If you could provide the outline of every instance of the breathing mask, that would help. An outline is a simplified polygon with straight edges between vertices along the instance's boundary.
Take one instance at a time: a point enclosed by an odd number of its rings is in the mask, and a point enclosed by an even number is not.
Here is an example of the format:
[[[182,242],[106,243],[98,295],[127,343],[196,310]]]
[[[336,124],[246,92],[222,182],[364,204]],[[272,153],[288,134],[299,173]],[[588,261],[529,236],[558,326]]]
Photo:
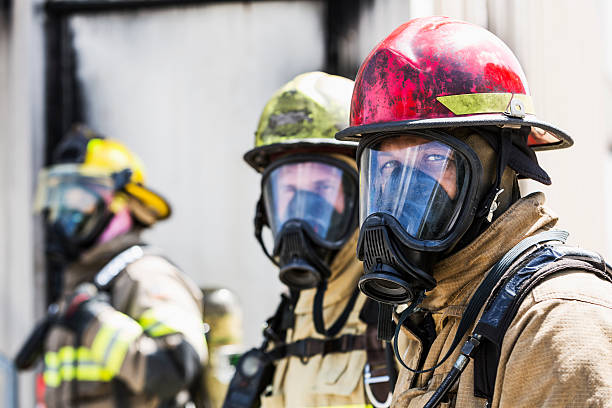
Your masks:
[[[267,167],[262,176],[262,194],[255,219],[255,234],[265,253],[279,268],[279,279],[295,292],[307,289],[317,288],[313,309],[315,328],[319,333],[329,336],[335,335],[344,324],[357,298],[358,290],[350,298],[345,311],[329,329],[325,329],[322,316],[322,308],[323,298],[331,272],[330,266],[338,251],[346,244],[353,234],[357,225],[358,179],[356,170],[343,160],[331,156],[302,154],[289,156],[277,160]],[[274,248],[269,252],[263,241],[261,233],[264,225],[269,226],[274,240]]]
[[[469,146],[458,139],[441,132],[423,131],[417,132],[387,134],[372,138],[358,150],[360,169],[360,219],[361,229],[358,245],[358,258],[363,261],[366,273],[359,281],[359,287],[364,294],[379,302],[390,304],[408,304],[421,292],[433,289],[436,283],[431,273],[432,265],[460,239],[472,224],[478,205],[478,190],[482,173],[482,167],[477,155]]]
[[[123,172],[108,174],[85,166],[74,164],[62,164],[40,171],[35,203],[35,210],[43,214],[46,231],[46,249],[50,256],[66,261],[70,261],[76,259],[82,251],[92,246],[96,241],[114,216],[119,203],[115,194],[129,179],[131,172],[127,170]]]
[[[317,287],[331,275],[330,264],[335,254],[348,240],[356,227],[357,195],[357,175],[355,170],[343,161],[329,156],[317,155],[298,155],[277,160],[264,171],[262,178],[262,199],[258,205],[258,214],[256,218],[256,234],[265,252],[280,269],[279,276],[280,280],[292,289],[299,290]],[[273,251],[268,251],[261,238],[261,231],[263,224],[270,227],[274,241]]]

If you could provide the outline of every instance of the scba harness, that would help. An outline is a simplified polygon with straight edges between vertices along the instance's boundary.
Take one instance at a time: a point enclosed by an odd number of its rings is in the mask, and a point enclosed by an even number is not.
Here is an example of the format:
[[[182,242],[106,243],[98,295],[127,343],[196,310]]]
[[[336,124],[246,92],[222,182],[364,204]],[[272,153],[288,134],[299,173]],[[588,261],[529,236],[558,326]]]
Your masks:
[[[399,360],[408,370],[418,373],[430,371],[440,366],[451,354],[474,323],[478,314],[484,305],[484,312],[470,335],[461,348],[461,353],[450,371],[424,408],[432,408],[447,400],[448,393],[456,383],[472,358],[474,362],[474,396],[487,399],[488,407],[492,402],[503,339],[515,316],[522,302],[535,286],[554,275],[569,270],[577,270],[592,273],[605,281],[612,282],[612,273],[610,267],[598,253],[564,245],[569,233],[562,231],[547,231],[525,239],[508,252],[492,269],[473,295],[463,315],[453,342],[448,352],[436,366],[425,370],[414,370],[404,365],[403,361]],[[401,314],[398,327],[408,319],[407,315]]]
[[[346,353],[359,350],[366,350],[367,360],[363,373],[365,393],[369,403],[376,408],[390,407],[391,397],[397,374],[390,344],[383,345],[377,338],[376,320],[377,312],[375,302],[367,300],[360,313],[360,319],[367,325],[365,333],[360,335],[347,334],[329,338],[307,338],[288,343],[283,342],[288,329],[294,326],[294,309],[297,301],[298,293],[294,292],[289,296],[281,294],[281,301],[275,314],[267,320],[264,331],[264,343],[258,348],[254,348],[245,353],[237,364],[235,374],[231,381],[223,406],[225,408],[249,408],[259,406],[259,400],[261,395],[272,381],[275,367],[274,363],[288,357],[297,357],[304,365],[312,357],[319,355],[323,356],[333,353]],[[268,348],[271,341],[276,346]]]

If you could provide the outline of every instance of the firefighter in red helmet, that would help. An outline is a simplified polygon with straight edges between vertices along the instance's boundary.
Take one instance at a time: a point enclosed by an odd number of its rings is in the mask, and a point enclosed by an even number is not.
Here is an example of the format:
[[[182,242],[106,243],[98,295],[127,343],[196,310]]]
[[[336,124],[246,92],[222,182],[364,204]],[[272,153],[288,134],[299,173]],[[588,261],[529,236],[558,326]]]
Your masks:
[[[544,204],[544,195],[538,192],[521,198],[518,178],[529,178],[548,185],[551,177],[538,164],[534,150],[569,148],[574,143],[566,133],[536,117],[526,78],[516,57],[500,39],[481,27],[443,17],[428,17],[408,21],[375,47],[360,68],[353,93],[350,126],[336,135],[337,139],[358,141],[357,162],[360,168],[360,234],[357,250],[365,271],[358,284],[363,293],[379,302],[379,336],[393,341],[396,356],[403,367],[393,397],[395,407],[471,407],[475,406],[512,407],[604,406],[612,401],[612,303],[612,274],[599,254],[565,245],[567,233],[553,228],[558,219]]]

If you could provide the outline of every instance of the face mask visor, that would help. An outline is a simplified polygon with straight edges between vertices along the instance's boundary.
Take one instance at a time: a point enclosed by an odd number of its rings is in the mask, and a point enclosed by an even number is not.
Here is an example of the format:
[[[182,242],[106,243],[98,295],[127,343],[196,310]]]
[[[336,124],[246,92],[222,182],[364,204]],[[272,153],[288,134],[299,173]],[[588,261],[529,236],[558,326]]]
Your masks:
[[[66,164],[51,167],[40,172],[34,208],[37,213],[43,214],[46,224],[51,227],[65,239],[75,242],[81,242],[89,240],[100,228],[100,222],[108,216],[110,206],[115,194],[115,181],[111,175],[82,165]]]
[[[388,225],[405,246],[416,250],[433,251],[443,251],[457,241],[470,225],[476,205],[475,200],[481,171],[481,166],[477,156],[469,146],[457,139],[439,132],[422,132],[406,134],[395,134],[376,137],[359,151],[360,175],[360,226],[373,214],[389,221]]]
[[[297,221],[304,226],[306,234],[319,246],[329,249],[338,249],[347,241],[356,226],[356,212],[358,188],[356,171],[346,163],[340,160],[325,156],[308,156],[304,155],[280,160],[267,169],[263,176],[262,183],[263,196],[268,222],[275,240],[289,220]]]

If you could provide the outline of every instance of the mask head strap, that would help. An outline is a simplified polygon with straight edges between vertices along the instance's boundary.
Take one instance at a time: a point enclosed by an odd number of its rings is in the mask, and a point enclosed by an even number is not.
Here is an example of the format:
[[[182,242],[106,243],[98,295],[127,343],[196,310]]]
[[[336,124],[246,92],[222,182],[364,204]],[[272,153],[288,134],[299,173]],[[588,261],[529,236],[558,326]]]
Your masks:
[[[274,264],[278,266],[278,263],[270,253],[267,248],[264,242],[263,243],[262,233],[264,226],[269,226],[267,219],[263,201],[263,196],[260,196],[256,206],[254,221],[254,234],[262,249],[265,254],[270,260]]]

